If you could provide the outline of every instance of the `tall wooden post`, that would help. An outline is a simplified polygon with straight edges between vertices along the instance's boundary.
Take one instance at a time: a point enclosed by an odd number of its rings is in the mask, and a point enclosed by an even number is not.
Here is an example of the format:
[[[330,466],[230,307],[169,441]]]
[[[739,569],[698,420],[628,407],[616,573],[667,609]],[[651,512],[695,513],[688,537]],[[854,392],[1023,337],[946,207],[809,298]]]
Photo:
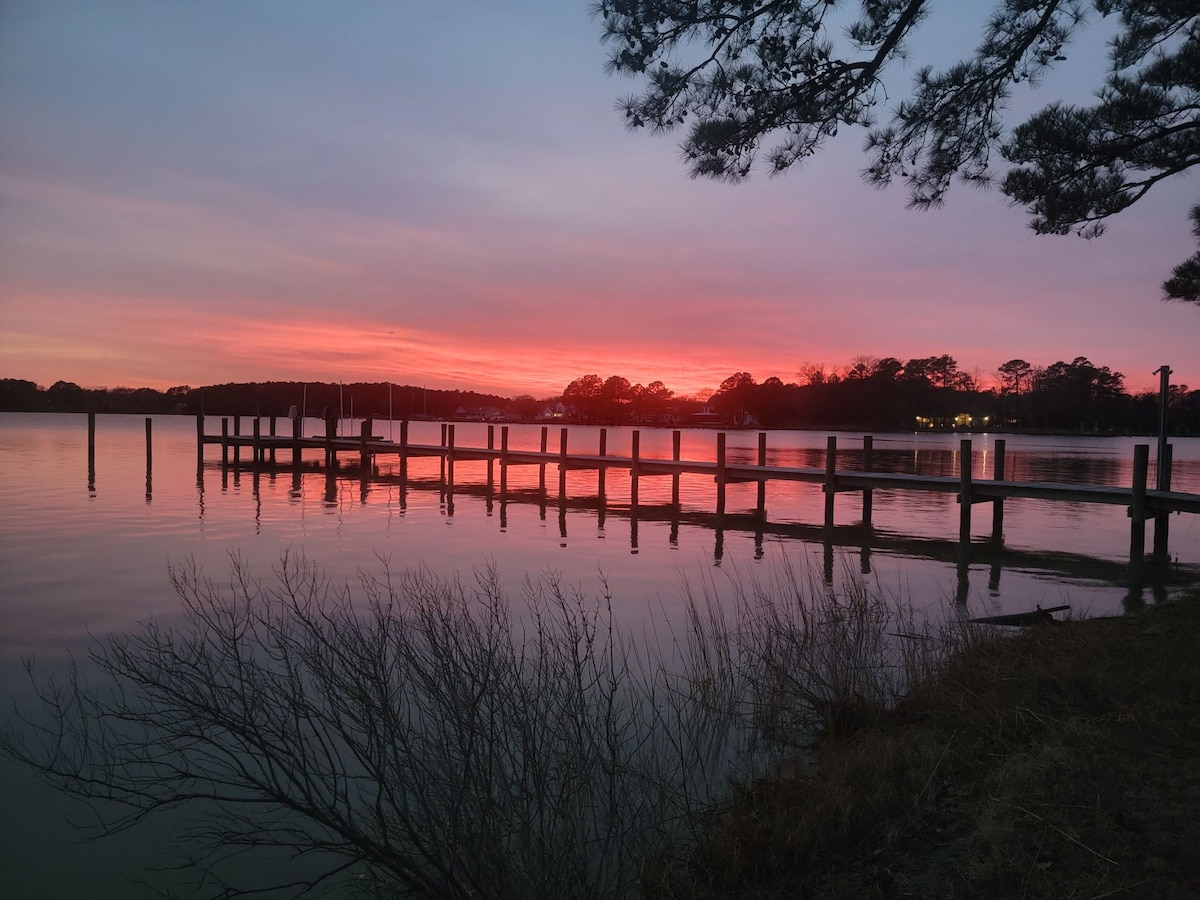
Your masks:
[[[298,472],[301,465],[302,459],[301,441],[303,425],[304,420],[302,415],[298,415],[292,419],[292,465]]]
[[[630,464],[631,486],[631,505],[636,507],[638,500],[638,493],[640,469],[639,463],[640,451],[640,431],[635,429],[632,433],[631,438],[631,459]]]
[[[873,491],[869,488],[865,488],[862,493],[862,525],[869,530],[872,526],[873,504]],[[863,438],[863,458],[862,465],[864,473],[873,471],[873,436],[866,434]],[[864,560],[863,564],[865,568],[864,575],[869,571],[868,552],[864,547]]]
[[[716,448],[716,485],[717,491],[716,514],[719,518],[724,515],[726,502],[726,483],[727,479],[726,468],[726,432],[718,432],[716,437],[717,441]],[[719,529],[718,534],[722,534]]]
[[[440,427],[440,445],[444,450],[439,456],[439,481],[445,482],[446,478],[446,455],[444,451],[447,439],[447,423],[442,423]]]
[[[960,444],[960,488],[959,492],[960,514],[959,542],[961,546],[969,545],[971,534],[971,509],[973,501],[972,478],[972,443],[970,439],[961,439]]]
[[[1145,540],[1146,501],[1149,454],[1149,444],[1139,444],[1134,447],[1133,475],[1131,505],[1129,512],[1131,523],[1130,560],[1132,564],[1140,564],[1144,558]]]
[[[407,459],[408,433],[409,419],[402,419],[400,425],[400,442],[398,454],[399,458],[400,481],[404,482],[407,478]]]
[[[255,416],[252,421],[252,464],[257,465],[262,462],[263,458],[261,443],[261,421],[259,417]]]
[[[500,490],[502,501],[502,518],[505,510],[503,501],[506,495],[507,489],[507,479],[509,452],[509,426],[505,425],[501,427],[500,468]]]
[[[993,502],[992,532],[991,537],[992,542],[996,544],[1003,544],[1004,500],[1002,496],[997,496]],[[1005,457],[1006,443],[1004,439],[995,439],[994,450],[993,480],[999,482],[1005,479],[1006,462]]]
[[[837,446],[836,436],[827,436],[826,466],[824,488],[825,493],[824,504],[824,527],[831,530],[834,526],[835,520],[836,472]]]
[[[756,510],[760,518],[765,518],[766,479],[759,479],[757,487],[757,501]],[[767,458],[767,435],[765,431],[758,434],[758,449],[757,464],[761,467],[765,467]]]
[[[197,455],[197,463],[199,468],[203,467],[204,451],[205,423],[205,417],[203,411],[196,414]]]
[[[681,432],[678,430],[673,430],[672,435],[672,460],[679,463],[681,451]],[[680,506],[680,474],[676,471],[672,476],[672,505],[676,507]]]
[[[1166,562],[1169,558],[1168,539],[1170,515],[1169,511],[1158,511],[1154,519],[1153,544],[1153,558],[1159,562]],[[1162,448],[1156,482],[1159,491],[1171,491],[1171,473],[1173,458],[1173,445],[1168,443]]]
[[[229,425],[227,417],[222,417],[221,423],[221,439],[222,461],[222,466],[227,467],[229,463]]]
[[[277,437],[277,416],[272,414],[269,418],[269,434],[271,438]],[[275,441],[271,441],[269,453],[271,467],[276,465],[276,448]]]
[[[559,489],[560,501],[565,502],[566,484],[566,479],[568,464],[568,429],[564,427],[560,429],[560,452],[559,475]]]
[[[598,471],[597,482],[598,496],[602,504],[606,494],[606,478],[607,468],[602,464]],[[601,457],[607,456],[607,428],[601,428],[599,435],[599,445],[598,452]],[[601,528],[603,523],[603,505],[601,505],[600,522]]]
[[[235,440],[233,446],[233,464],[236,469],[240,464],[240,442]],[[234,438],[240,437],[240,415],[233,416],[233,434]]]
[[[494,460],[491,454],[489,454],[487,464],[487,481],[486,483],[489,494],[492,490],[494,485]],[[495,448],[494,440],[495,436],[495,425],[489,424],[487,428],[487,449],[492,452]]]
[[[148,475],[152,466],[152,419],[149,417],[145,417],[145,434],[146,464]]]
[[[542,426],[540,432],[540,451],[543,455],[547,452],[548,442],[548,426]],[[545,476],[546,466],[543,461],[539,466],[539,490],[545,492]]]

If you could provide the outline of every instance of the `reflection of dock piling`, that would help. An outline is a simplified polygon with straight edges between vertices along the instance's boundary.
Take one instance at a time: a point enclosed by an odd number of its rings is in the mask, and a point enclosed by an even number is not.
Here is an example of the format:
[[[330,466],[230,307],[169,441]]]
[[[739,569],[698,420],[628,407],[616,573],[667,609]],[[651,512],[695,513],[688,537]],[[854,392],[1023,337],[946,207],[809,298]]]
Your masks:
[[[716,516],[724,516],[727,484],[757,482],[755,517],[766,520],[766,487],[772,480],[820,484],[824,493],[823,529],[828,533],[836,527],[836,497],[840,492],[861,494],[861,528],[871,531],[875,490],[918,491],[955,494],[960,504],[958,542],[966,561],[971,544],[973,505],[992,503],[990,545],[1003,545],[1004,503],[1007,499],[1029,498],[1072,503],[1095,503],[1125,507],[1131,522],[1130,560],[1140,564],[1145,552],[1145,520],[1155,519],[1154,559],[1168,560],[1166,521],[1172,512],[1200,513],[1200,495],[1170,491],[1169,444],[1157,488],[1148,488],[1148,445],[1135,446],[1132,486],[1125,487],[1005,480],[1005,440],[995,440],[991,480],[975,480],[971,439],[961,440],[958,455],[959,475],[924,475],[879,471],[875,468],[872,436],[863,437],[860,469],[839,469],[837,437],[828,436],[824,464],[821,468],[768,465],[767,432],[760,433],[754,462],[731,462],[727,459],[725,433],[718,432],[713,460],[681,460],[679,431],[673,431],[671,459],[643,457],[638,429],[632,431],[629,457],[612,456],[607,453],[607,429],[600,429],[598,454],[568,452],[568,428],[561,428],[557,450],[548,450],[548,428],[541,427],[538,450],[512,450],[507,426],[502,427],[498,449],[494,437],[494,426],[487,426],[487,447],[461,447],[456,444],[453,424],[442,424],[440,444],[410,444],[407,420],[400,423],[399,442],[374,437],[369,419],[357,437],[338,437],[330,421],[323,437],[304,437],[299,419],[294,419],[291,436],[277,436],[273,422],[268,435],[262,435],[256,418],[252,438],[240,434],[239,417],[235,417],[232,436],[223,417],[220,437],[205,434],[203,417],[197,417],[198,454],[202,463],[205,444],[220,443],[222,466],[239,465],[239,448],[250,447],[255,466],[274,464],[276,449],[291,449],[291,466],[300,467],[304,450],[323,450],[327,470],[337,469],[339,452],[358,455],[364,480],[371,478],[374,458],[392,453],[398,456],[401,481],[407,478],[407,461],[413,457],[436,457],[439,461],[439,480],[446,486],[448,498],[453,496],[456,462],[486,461],[489,489],[498,464],[501,498],[507,493],[509,466],[537,465],[539,493],[546,495],[546,465],[559,466],[559,497],[565,496],[567,470],[595,470],[601,506],[604,501],[608,469],[624,469],[629,472],[631,513],[635,522],[641,478],[666,475],[672,476],[671,505],[679,506],[679,477],[685,474],[711,477],[714,483]],[[89,460],[93,459],[94,421],[89,417]]]

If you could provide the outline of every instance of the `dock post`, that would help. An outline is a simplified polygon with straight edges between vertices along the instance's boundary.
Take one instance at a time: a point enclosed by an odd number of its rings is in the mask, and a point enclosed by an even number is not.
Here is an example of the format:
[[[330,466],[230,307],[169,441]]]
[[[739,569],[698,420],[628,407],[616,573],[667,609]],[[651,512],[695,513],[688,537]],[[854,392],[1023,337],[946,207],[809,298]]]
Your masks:
[[[277,416],[272,414],[269,418],[269,435],[273,438],[277,437]],[[269,454],[271,467],[276,465],[276,451],[275,442],[272,440]]]
[[[603,503],[606,492],[606,479],[607,467],[602,464],[598,471],[597,484],[598,496]],[[599,447],[598,452],[601,457],[607,456],[607,428],[601,428],[599,435]],[[602,519],[603,513],[601,513],[601,528],[602,526]]]
[[[1131,505],[1128,511],[1131,521],[1130,560],[1131,564],[1138,565],[1143,561],[1145,546],[1146,494],[1148,472],[1149,444],[1139,444],[1134,446],[1133,476]]]
[[[991,541],[995,544],[999,545],[1003,543],[1004,500],[1003,496],[997,496],[993,502],[992,530]],[[996,439],[994,445],[993,481],[1004,481],[1006,465],[1005,458],[1006,443],[1004,439]]]
[[[149,475],[152,465],[152,419],[149,417],[145,417],[145,435],[146,457],[146,464],[147,472]]]
[[[546,455],[548,444],[548,426],[542,426],[540,430],[540,452]],[[544,461],[539,464],[539,490],[545,492],[545,477],[546,465]]]
[[[724,516],[726,500],[726,432],[718,432],[716,448],[716,485],[717,491],[716,516]]]
[[[672,476],[672,498],[671,502],[674,507],[680,506],[680,475],[678,471],[675,471]],[[672,435],[672,459],[676,462],[680,462],[681,446],[681,432],[678,430],[673,430]]]
[[[222,455],[222,466],[227,467],[229,463],[229,429],[228,418],[222,417],[221,441]]]
[[[836,475],[837,441],[836,436],[827,436],[826,466],[824,488],[825,493],[824,512],[824,527],[831,530],[834,526],[835,516]]]
[[[372,457],[368,442],[373,436],[373,422],[372,417],[368,416],[364,418],[362,427],[360,429],[360,468],[365,472],[369,472],[371,467]]]
[[[302,416],[298,415],[292,418],[292,465],[298,471],[301,465],[302,458],[301,445],[302,430],[304,421]]]
[[[261,444],[261,419],[256,415],[253,419],[252,430],[252,464],[257,465],[263,461],[263,454]]]
[[[865,529],[872,528],[873,506],[873,490],[865,487],[862,494],[862,523]],[[862,465],[864,473],[873,471],[873,435],[863,435],[863,452]],[[864,556],[864,566],[869,568],[869,563],[865,562],[866,556]],[[868,553],[864,548],[864,554]]]
[[[327,469],[331,471],[337,466],[336,451],[334,448],[334,439],[338,425],[338,419],[331,417],[326,419],[325,442],[325,456]]]
[[[240,442],[235,440],[233,444],[233,464],[236,469],[240,464]],[[233,435],[235,439],[240,437],[240,415],[233,416]]]
[[[759,517],[765,519],[766,479],[764,478],[759,480],[757,488],[757,503],[756,510]],[[758,437],[758,449],[757,464],[761,467],[765,467],[767,456],[767,436],[766,432],[759,432]]]
[[[442,423],[440,427],[440,445],[443,451],[439,456],[440,463],[439,468],[439,481],[445,482],[446,476],[446,457],[445,450],[447,439],[447,423]]]
[[[445,460],[445,464],[446,483],[449,490],[453,491],[454,479],[454,468],[455,428],[454,424],[447,424],[445,427],[445,443],[446,449]]]
[[[636,429],[632,431],[631,440],[631,455],[630,464],[631,486],[631,506],[636,506],[638,502],[638,492],[640,469],[639,463],[640,451],[640,431]]]
[[[487,464],[487,481],[486,483],[489,495],[494,487],[494,457],[489,453]],[[489,424],[487,428],[487,449],[492,452],[495,448],[495,425]]]
[[[1153,536],[1153,559],[1158,562],[1165,562],[1169,560],[1168,540],[1170,513],[1166,511],[1160,511],[1155,514]],[[1161,491],[1171,491],[1171,473],[1173,458],[1173,445],[1168,443],[1162,447],[1159,457],[1159,467],[1156,479],[1157,489]]]
[[[505,425],[501,429],[500,468],[500,490],[502,501],[502,517],[505,509],[504,501],[507,491],[507,485],[509,430],[509,426]]]
[[[408,434],[408,427],[409,423],[408,419],[402,419],[400,425],[400,443],[398,457],[400,478],[403,483],[407,478],[407,456]]]
[[[959,494],[960,514],[959,543],[963,546],[969,544],[971,533],[971,509],[973,501],[972,492],[972,443],[970,439],[961,439],[960,444],[960,487]]]
[[[568,459],[568,429],[564,427],[560,429],[560,452],[559,475],[559,490],[560,500],[565,502],[566,482],[566,478]]]
[[[205,423],[204,412],[199,412],[196,416],[197,454],[197,461],[198,467],[203,467],[204,451]]]

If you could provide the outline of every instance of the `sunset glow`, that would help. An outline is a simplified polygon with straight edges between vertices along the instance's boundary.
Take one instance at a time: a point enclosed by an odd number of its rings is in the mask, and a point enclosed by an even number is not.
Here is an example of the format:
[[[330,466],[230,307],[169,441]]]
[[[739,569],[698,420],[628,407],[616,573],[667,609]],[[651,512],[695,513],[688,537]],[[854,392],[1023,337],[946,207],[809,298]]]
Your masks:
[[[846,367],[858,356],[919,357],[947,353],[988,384],[1002,362],[1018,356],[1040,366],[1081,356],[1125,374],[1129,391],[1153,388],[1158,365],[1170,364],[1174,382],[1200,386],[1200,310],[1159,301],[1161,280],[1193,250],[1185,211],[1197,200],[1193,182],[1175,180],[1112,221],[1109,234],[1095,241],[1034,236],[998,196],[957,187],[944,210],[908,212],[902,191],[873,192],[859,180],[861,134],[848,135],[797,173],[734,187],[688,180],[673,139],[626,133],[612,103],[630,86],[604,75],[598,28],[583,3],[523,1],[500,10],[475,1],[431,6],[264,2],[235,12],[226,6],[24,0],[3,5],[0,28],[0,377],[100,386],[163,387],[245,381],[378,381],[548,398],[581,374],[618,374],[643,385],[658,379],[680,395],[713,388],[734,371],[792,381],[804,363]],[[1036,100],[1090,89],[1085,71],[1078,84],[1050,83]]]

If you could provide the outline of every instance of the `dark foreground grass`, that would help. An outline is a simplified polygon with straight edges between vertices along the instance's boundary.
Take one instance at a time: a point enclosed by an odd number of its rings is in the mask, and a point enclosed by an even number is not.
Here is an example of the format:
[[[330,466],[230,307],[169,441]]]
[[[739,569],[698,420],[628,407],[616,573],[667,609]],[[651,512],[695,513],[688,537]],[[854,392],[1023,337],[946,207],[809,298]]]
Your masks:
[[[1200,898],[1200,593],[1126,617],[1037,626],[1011,639],[976,646],[876,723],[821,746],[813,758],[780,775],[747,786],[712,820],[706,842],[675,858],[658,860],[643,872],[643,897],[664,900],[679,898],[1083,898]]]

